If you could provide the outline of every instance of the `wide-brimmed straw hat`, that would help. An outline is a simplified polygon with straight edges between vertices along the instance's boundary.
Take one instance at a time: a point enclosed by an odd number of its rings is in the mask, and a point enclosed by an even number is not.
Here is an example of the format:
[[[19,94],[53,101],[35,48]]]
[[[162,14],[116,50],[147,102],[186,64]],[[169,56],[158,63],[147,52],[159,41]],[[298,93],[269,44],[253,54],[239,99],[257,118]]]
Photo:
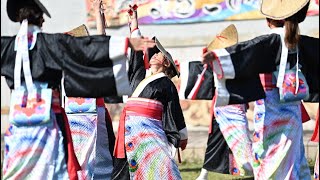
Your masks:
[[[310,0],[262,0],[261,4],[261,8],[260,10],[262,14],[269,18],[277,20],[282,20],[287,18],[293,15],[303,8]]]
[[[150,48],[148,49],[149,61],[155,53],[162,52],[162,53],[170,62],[171,66],[173,69],[175,73],[179,78],[180,74],[180,73],[170,53],[166,51],[159,41],[156,37],[151,38],[156,41],[155,42],[156,46],[152,47],[154,48]]]
[[[41,11],[45,14],[50,18],[51,18],[51,16],[47,9],[44,6],[40,1],[41,0],[7,0],[7,13],[10,20],[14,22],[18,22],[18,14],[20,9],[24,7],[31,6],[35,6],[41,9]]]
[[[85,25],[83,24],[65,33],[66,34],[67,34],[77,37],[89,36],[89,33]]]
[[[236,27],[232,24],[231,24],[220,33],[216,35],[212,41],[211,41],[207,47],[208,51],[211,51],[215,49],[219,49],[228,47],[233,45],[237,43],[238,41],[238,33]]]

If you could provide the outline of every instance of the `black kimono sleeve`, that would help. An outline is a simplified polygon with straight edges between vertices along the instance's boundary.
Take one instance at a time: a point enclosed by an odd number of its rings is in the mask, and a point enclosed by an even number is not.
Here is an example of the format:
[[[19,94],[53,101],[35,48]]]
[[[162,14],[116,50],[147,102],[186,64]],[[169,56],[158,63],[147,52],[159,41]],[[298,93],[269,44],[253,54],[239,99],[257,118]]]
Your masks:
[[[167,102],[164,106],[163,121],[164,129],[167,135],[169,141],[177,148],[179,144],[179,140],[183,140],[188,138],[186,126],[184,118],[180,104],[177,90],[173,83],[171,81],[169,92],[167,92],[168,96],[167,97]],[[175,137],[177,136],[176,132],[178,132],[179,138]]]
[[[301,36],[301,38],[299,44],[299,48],[300,52],[299,57],[299,63],[302,65],[301,70],[305,77],[306,77],[307,83],[309,87],[309,97],[303,100],[306,102],[319,102],[319,71],[319,40],[320,39],[306,36]]]
[[[188,62],[184,62],[180,63],[180,71],[181,75],[180,77],[181,81],[179,93],[180,95],[180,99],[191,99],[188,97],[193,96],[195,96],[195,99],[200,100],[212,100],[215,91],[214,84],[212,68],[209,65],[208,67],[205,71],[203,75],[203,82],[202,80],[199,86],[195,86],[197,81],[201,78],[200,76],[204,69],[203,64],[199,61],[190,61]],[[194,90],[194,89],[198,89],[199,90],[195,91]]]
[[[276,70],[277,63],[279,63],[281,54],[281,40],[279,35],[275,34],[265,35],[257,37],[251,40],[242,42],[224,49],[218,49],[213,51],[218,58],[218,60],[214,62],[214,69],[217,74],[223,74],[223,78],[228,79],[240,78],[245,77],[249,77],[262,73],[270,73]]]
[[[121,37],[99,36],[78,37],[62,34],[52,34],[38,33],[35,47],[29,51],[31,64],[32,75],[35,80],[46,81],[52,77],[56,84],[61,82],[61,71],[64,75],[64,85],[67,96],[80,97],[99,97],[130,94],[131,90],[129,84],[126,68],[126,39]],[[14,62],[15,52],[12,47],[14,46],[14,37],[11,37],[10,48],[1,49],[1,60],[3,57],[6,65],[11,64],[11,66],[3,68],[13,72],[8,73],[2,68],[2,74],[8,78],[13,77]],[[2,37],[0,43],[7,42],[6,38]],[[13,63],[8,63],[9,61],[13,61]]]
[[[280,62],[281,54],[281,42],[280,35],[276,34],[271,34],[258,37],[248,41],[246,41],[224,49],[213,50],[214,54],[218,57],[218,60],[214,62],[215,73],[220,75],[222,77],[215,79],[215,80],[218,91],[217,106],[221,106],[231,104],[244,103],[260,99],[266,97],[259,79],[259,73],[271,73],[275,71]],[[319,59],[319,55],[315,52],[315,48],[319,48],[319,43],[317,38],[312,38],[304,36],[300,36],[299,47],[299,62],[302,66],[301,70],[304,74],[307,80],[310,90],[310,97],[305,101],[318,101],[319,85],[318,77]]]
[[[144,66],[143,57],[143,52],[141,51],[135,51],[131,50],[131,54],[129,64],[128,76],[129,76],[130,87],[132,88],[132,91],[134,91],[141,81],[145,78],[146,74],[146,70]]]

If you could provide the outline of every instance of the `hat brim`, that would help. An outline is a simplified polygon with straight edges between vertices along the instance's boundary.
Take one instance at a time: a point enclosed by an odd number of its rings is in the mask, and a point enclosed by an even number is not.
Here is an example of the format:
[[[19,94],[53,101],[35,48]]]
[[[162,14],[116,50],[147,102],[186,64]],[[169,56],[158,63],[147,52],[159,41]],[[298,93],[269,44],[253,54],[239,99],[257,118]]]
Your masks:
[[[228,47],[233,45],[237,43],[238,43],[238,33],[236,28],[234,24],[231,24],[223,30],[211,41],[207,47],[208,50],[211,51],[216,49],[220,49]]]
[[[47,9],[45,7],[39,0],[34,0],[34,1],[39,7],[43,12],[45,14],[50,18],[51,18],[51,16]]]
[[[265,16],[268,18],[276,20],[282,20],[287,18],[293,15],[303,8],[310,0],[280,0],[262,0],[261,5],[260,12]]]
[[[89,33],[85,25],[83,24],[65,33],[76,37],[90,36],[89,35]]]
[[[151,59],[153,55],[157,53],[162,52],[162,53],[169,61],[175,73],[175,75],[180,76],[180,73],[170,53],[166,51],[159,41],[156,37],[151,38],[154,40],[155,40],[156,46],[152,47],[154,48],[149,48],[148,50],[148,54],[149,60]]]
[[[51,16],[47,9],[44,6],[39,0],[7,0],[7,13],[10,20],[14,22],[18,22],[18,14],[20,9],[27,6],[36,6],[45,14],[50,18],[51,18]]]

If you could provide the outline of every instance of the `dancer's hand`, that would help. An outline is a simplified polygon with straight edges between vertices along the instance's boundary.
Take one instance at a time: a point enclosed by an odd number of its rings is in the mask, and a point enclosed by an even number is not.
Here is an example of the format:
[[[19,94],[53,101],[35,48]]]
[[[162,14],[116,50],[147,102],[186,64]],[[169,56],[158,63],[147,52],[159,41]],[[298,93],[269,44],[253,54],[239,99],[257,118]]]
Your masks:
[[[138,17],[137,10],[138,6],[136,5],[133,6],[129,5],[129,9],[130,8],[127,12],[128,12],[128,22],[130,25],[130,29],[133,30],[137,29],[138,27]]]
[[[183,152],[184,148],[185,150],[188,142],[188,139],[184,139],[186,140],[180,140],[180,142],[179,146]]]
[[[129,38],[129,47],[135,50],[136,51],[142,51],[148,49],[146,48],[151,48],[155,46],[155,41],[151,39],[145,38]]]
[[[202,60],[201,60],[203,64],[208,64],[217,59],[215,58],[217,57],[215,57],[213,52],[209,51],[207,52],[202,55]]]
[[[100,13],[100,11],[104,11],[105,10],[104,5],[102,2],[102,0],[91,0],[93,8],[96,13]]]

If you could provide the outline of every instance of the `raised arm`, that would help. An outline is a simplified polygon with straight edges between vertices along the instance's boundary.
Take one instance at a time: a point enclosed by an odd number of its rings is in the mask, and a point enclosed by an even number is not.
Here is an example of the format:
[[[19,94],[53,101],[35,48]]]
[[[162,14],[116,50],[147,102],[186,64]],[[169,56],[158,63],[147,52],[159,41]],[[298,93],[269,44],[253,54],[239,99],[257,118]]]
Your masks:
[[[43,50],[37,52],[37,54],[46,63],[46,67],[50,69],[52,64],[60,64],[65,75],[65,88],[67,96],[80,97],[100,97],[118,95],[127,95],[131,93],[131,88],[129,87],[129,83],[126,65],[127,57],[126,55],[128,46],[132,48],[132,49],[141,50],[148,46],[153,47],[155,42],[140,38],[131,38],[111,36],[99,36],[77,37],[61,34],[49,34],[39,33],[37,39],[37,46]]]
[[[230,79],[248,77],[252,76],[253,74],[257,75],[261,73],[270,73],[276,70],[277,61],[280,60],[281,50],[281,43],[280,36],[275,34],[271,34],[258,37],[248,41],[242,42],[224,49],[218,49],[208,52],[203,55],[203,63],[208,63],[213,61],[214,70],[219,77],[220,78]]]
[[[100,35],[106,35],[105,28],[106,30],[106,24],[104,12],[105,11],[105,7],[103,3],[102,4],[102,0],[93,0],[92,4],[93,6],[96,19],[97,34],[98,33]]]
[[[143,59],[144,56],[142,51],[136,51],[132,50],[130,55],[129,68],[128,72],[130,84],[131,88],[134,90],[138,85],[145,77],[146,73],[146,70],[144,66]],[[141,37],[141,33],[138,27],[138,19],[137,6],[131,6],[130,4],[128,12],[128,24],[130,31],[130,37],[133,38],[139,38]]]

